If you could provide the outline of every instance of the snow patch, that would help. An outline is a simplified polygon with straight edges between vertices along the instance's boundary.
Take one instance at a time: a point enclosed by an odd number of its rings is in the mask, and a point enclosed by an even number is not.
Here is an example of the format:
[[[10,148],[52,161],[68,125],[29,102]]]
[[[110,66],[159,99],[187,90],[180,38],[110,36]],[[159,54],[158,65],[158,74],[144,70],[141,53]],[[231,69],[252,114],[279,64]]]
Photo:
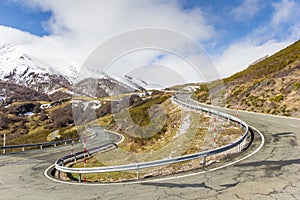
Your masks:
[[[31,116],[35,114],[32,112],[27,112],[23,115],[27,116]]]
[[[51,104],[43,104],[39,107],[42,109],[47,109],[52,107]]]
[[[59,88],[54,90],[53,90],[49,92],[48,91],[48,95],[52,95],[57,92],[60,91],[64,90],[62,89],[64,88]]]
[[[190,114],[186,116],[185,117],[182,121],[182,123],[179,129],[174,137],[174,138],[178,137],[183,134],[186,133],[189,128],[191,123],[190,120]]]
[[[91,110],[92,109],[95,110],[100,108],[102,104],[101,105],[101,101],[97,100],[87,101],[76,100],[72,100],[71,102],[74,106],[74,104],[77,106],[79,106],[80,103],[83,109],[84,112],[90,105]]]

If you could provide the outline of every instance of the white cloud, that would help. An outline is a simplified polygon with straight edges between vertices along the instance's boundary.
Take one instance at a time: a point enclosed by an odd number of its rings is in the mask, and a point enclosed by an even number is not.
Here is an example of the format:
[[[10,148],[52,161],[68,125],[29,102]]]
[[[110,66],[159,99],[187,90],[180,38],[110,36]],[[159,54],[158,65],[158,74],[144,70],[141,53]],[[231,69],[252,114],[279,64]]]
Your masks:
[[[231,15],[233,15],[235,19],[240,21],[250,17],[256,16],[254,15],[257,14],[261,8],[260,5],[259,0],[244,0],[239,6],[235,8],[231,11]]]
[[[9,43],[17,45],[21,45],[23,44],[30,43],[35,40],[39,38],[26,32],[20,31],[20,30],[9,27],[3,26],[0,25],[0,44],[4,44]]]
[[[155,1],[139,0],[110,0],[106,1],[90,0],[86,1],[76,0],[53,0],[49,1],[45,0],[11,0],[14,2],[18,2],[33,9],[40,9],[46,11],[51,11],[53,14],[50,20],[42,24],[51,32],[50,36],[39,37],[17,30],[4,27],[1,28],[1,34],[0,45],[4,43],[9,43],[21,46],[35,56],[50,60],[55,58],[81,64],[96,47],[106,40],[121,32],[138,28],[147,27],[160,27],[174,30],[182,32],[199,41],[211,39],[214,33],[213,27],[207,24],[200,9],[195,9],[187,11],[181,9],[180,4],[176,1],[154,0]]]
[[[155,0],[106,0],[108,1],[88,0],[84,1],[78,0],[10,0],[15,2],[19,2],[33,9],[41,9],[45,11],[51,11],[53,14],[50,20],[42,24],[52,33],[48,36],[39,37],[16,29],[0,26],[0,45],[7,43],[20,46],[27,52],[46,61],[53,62],[53,60],[64,60],[80,67],[92,51],[103,42],[121,32],[143,27],[160,27],[175,30],[186,34],[199,42],[206,41],[214,42],[214,36],[216,35],[214,27],[206,22],[206,18],[200,9],[186,10],[182,9],[179,1]],[[271,21],[266,23],[264,26],[254,29],[253,32],[241,39],[237,39],[235,43],[230,45],[219,55],[212,55],[219,71],[222,77],[228,76],[247,67],[251,63],[255,60],[265,55],[274,53],[298,38],[300,34],[299,15],[299,3],[289,0],[282,0],[281,2],[273,4],[274,10]],[[231,13],[236,19],[244,19],[247,17],[253,17],[261,8],[258,0],[244,0],[240,6],[234,9]],[[128,57],[131,61],[124,59],[124,66],[134,64],[138,58],[138,63],[147,63],[152,55],[136,57],[137,59]],[[163,62],[163,66],[173,66],[180,71],[185,68],[175,59],[166,57]],[[275,42],[272,32],[286,35]],[[211,71],[209,67],[201,69],[206,73],[206,77],[213,77],[207,72]],[[282,25],[289,24],[291,26],[283,30]],[[201,59],[193,54],[189,59]],[[183,44],[177,44],[175,40],[173,44],[178,46]],[[208,63],[205,57],[202,63]]]
[[[300,16],[299,15],[300,10],[299,6],[295,1],[287,0],[282,0],[282,1],[275,3],[272,4],[273,8],[274,6],[275,11],[274,13],[271,21],[273,25],[278,25],[281,23],[289,22],[290,21],[295,19],[298,20],[300,19],[296,19],[295,16],[296,15]]]
[[[245,42],[240,42],[233,44],[226,49],[222,55],[215,58],[215,62],[218,70],[222,77],[227,77],[237,72],[241,71],[245,69],[252,63],[256,60],[265,56],[268,55],[270,56],[275,53],[279,50],[284,48],[290,44],[290,42],[282,42],[270,41],[261,45],[258,45],[254,43],[243,41]]]
[[[221,54],[217,55],[213,55],[217,68],[222,77],[227,77],[248,67],[252,63],[256,60],[261,58],[267,55],[271,55],[275,53],[289,45],[295,41],[299,39],[300,33],[300,20],[299,22],[300,14],[300,4],[290,0],[280,0],[282,1],[273,4],[274,10],[271,14],[271,20],[256,28],[251,32],[243,38],[238,40],[234,43],[229,45]]]

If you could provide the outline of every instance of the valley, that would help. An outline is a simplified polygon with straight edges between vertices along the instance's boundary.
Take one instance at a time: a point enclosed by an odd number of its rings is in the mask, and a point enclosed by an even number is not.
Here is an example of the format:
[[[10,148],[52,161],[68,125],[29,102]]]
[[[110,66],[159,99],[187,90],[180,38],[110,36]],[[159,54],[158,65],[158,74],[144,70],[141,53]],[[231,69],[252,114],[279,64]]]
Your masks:
[[[137,88],[127,82],[120,82],[106,74],[97,79],[91,78],[74,83],[70,82],[71,78],[66,75],[45,72],[40,70],[47,68],[28,56],[21,53],[16,53],[16,49],[10,46],[6,46],[1,49],[2,60],[7,60],[0,65],[11,65],[6,71],[1,71],[2,77],[0,81],[1,90],[0,107],[0,136],[7,135],[7,145],[42,142],[60,139],[66,139],[78,136],[78,130],[88,123],[98,121],[97,123],[113,131],[122,132],[113,119],[113,115],[120,109],[111,97],[119,94],[113,94],[109,91],[121,91],[125,93],[139,92]],[[201,102],[234,109],[238,106],[242,110],[288,116],[299,117],[299,91],[300,43],[299,41],[271,56],[267,57],[252,65],[245,70],[230,77],[207,84],[192,84],[196,90],[192,96]],[[141,126],[146,126],[150,121],[147,105],[162,104],[169,98],[171,93],[166,93],[162,91],[153,91],[149,93],[142,91],[140,95],[132,95],[129,100],[122,98],[130,103],[124,106],[129,108],[131,116],[134,122]],[[54,131],[58,131],[57,138],[49,137]],[[162,128],[166,129],[172,123],[167,121],[166,127]],[[80,114],[79,118],[74,119],[74,115]],[[84,90],[93,86],[94,90]],[[128,136],[128,143],[133,141]],[[161,102],[160,97],[166,97]],[[173,119],[174,114],[167,119]],[[136,145],[133,149],[140,149]],[[89,117],[90,112],[94,114]],[[135,131],[127,129],[130,132]]]

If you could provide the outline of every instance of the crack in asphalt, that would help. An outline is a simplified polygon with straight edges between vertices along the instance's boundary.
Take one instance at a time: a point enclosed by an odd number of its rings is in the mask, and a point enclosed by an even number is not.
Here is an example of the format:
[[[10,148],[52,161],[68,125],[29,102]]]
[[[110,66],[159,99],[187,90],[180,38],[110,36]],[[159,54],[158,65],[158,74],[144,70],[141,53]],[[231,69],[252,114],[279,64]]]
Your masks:
[[[141,183],[141,185],[152,186],[159,187],[176,188],[185,188],[189,187],[196,188],[203,188],[212,189],[211,187],[207,186],[204,182],[199,184],[198,183],[194,184],[181,184],[169,183],[165,183],[149,182],[144,182],[146,183]]]
[[[227,184],[220,185],[221,187],[225,187],[226,188],[221,190],[226,190],[230,188],[234,187],[239,184],[239,182],[235,182],[237,183]]]
[[[53,150],[54,154],[47,156],[52,150],[28,152],[0,157],[0,171],[1,177],[0,192],[4,199],[55,199],[60,200],[69,197],[73,199],[99,200],[134,199],[155,199],[159,200],[166,199],[241,199],[300,199],[300,161],[298,140],[299,136],[298,131],[290,132],[287,126],[282,125],[282,127],[276,126],[272,123],[267,125],[257,122],[257,128],[263,132],[266,137],[265,146],[256,154],[250,158],[241,162],[221,170],[212,171],[194,176],[166,181],[135,184],[131,185],[111,186],[82,186],[65,185],[54,182],[47,182],[46,178],[41,178],[46,167],[56,156],[68,151],[67,147],[61,152],[57,149]],[[250,149],[256,147],[260,144],[259,137],[255,137],[257,140]],[[10,166],[3,164],[7,163],[16,164]],[[259,121],[255,116],[252,121]],[[279,123],[283,120],[279,118]],[[31,158],[39,158],[35,160]]]

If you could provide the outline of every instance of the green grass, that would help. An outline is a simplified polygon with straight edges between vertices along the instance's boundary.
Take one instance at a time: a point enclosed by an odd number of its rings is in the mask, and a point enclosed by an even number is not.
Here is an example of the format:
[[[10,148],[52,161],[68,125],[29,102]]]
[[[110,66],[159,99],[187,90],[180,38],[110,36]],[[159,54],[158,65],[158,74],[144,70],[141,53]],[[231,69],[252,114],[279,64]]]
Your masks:
[[[297,91],[300,87],[300,82],[296,82],[294,85],[294,90]]]
[[[48,109],[47,110],[48,113],[51,113],[56,110],[61,109],[62,109],[67,106],[71,103],[71,100],[66,100],[68,101],[65,101],[60,104],[56,106],[54,106]]]
[[[293,44],[273,55],[256,64],[249,66],[247,69],[237,73],[229,77],[224,79],[224,82],[227,83],[235,81],[239,79],[241,79],[245,81],[256,79],[260,79],[262,77],[266,77],[270,76],[270,74],[278,72],[291,64],[296,61],[299,60],[300,56],[300,41],[298,41]]]
[[[84,176],[85,176],[87,181],[90,182],[110,182],[126,180],[132,180],[136,179],[137,176],[135,172],[134,171],[131,171],[127,172],[111,172],[107,173],[89,174],[81,175],[81,177],[82,181]],[[94,157],[91,157],[87,159],[87,162],[86,167],[88,168],[95,167],[99,167],[104,166],[103,163],[102,163]],[[81,161],[73,165],[72,167],[76,168],[80,168],[84,167],[84,165],[82,159]],[[79,179],[79,178],[78,174],[72,174],[72,175],[75,179]],[[142,176],[145,174],[139,174]]]
[[[171,129],[171,124],[179,118],[180,118],[180,110],[176,109],[174,105],[171,104],[171,100],[167,97],[159,97],[159,98],[141,105],[134,108],[131,113],[131,117],[137,117],[136,121],[140,122],[139,118],[143,118],[144,116],[143,114],[139,114],[139,111],[148,113],[148,109],[155,103],[160,103],[164,108],[166,113],[162,113],[160,117],[159,114],[153,122],[152,120],[152,126],[145,127],[140,124],[137,128],[133,127],[125,128],[125,130],[121,130],[121,133],[125,136],[125,140],[121,145],[120,143],[120,147],[127,151],[136,152],[145,152],[158,149],[162,147],[168,143],[174,136],[177,129],[177,125]],[[147,136],[147,133],[150,133],[158,127],[162,126],[160,130],[158,129],[154,135]],[[165,124],[161,124],[162,122],[162,116],[166,116],[166,120]],[[144,120],[144,125],[147,125]],[[164,140],[161,139],[164,138]]]
[[[106,127],[110,125],[113,121],[113,115],[111,114],[107,114],[109,115],[106,115],[102,117],[96,119],[92,121],[87,123],[87,125],[97,125],[102,127]]]
[[[38,130],[33,132],[30,134],[26,134],[16,138],[13,138],[7,141],[7,145],[11,145],[26,144],[35,143],[46,142],[47,136],[48,136],[50,132],[54,131],[54,129],[52,130],[47,130],[42,128],[38,128]]]
[[[151,120],[149,114],[149,112],[150,108],[156,104],[161,104],[168,99],[169,99],[169,96],[165,95],[164,96],[160,96],[156,98],[147,100],[140,105],[134,106],[136,107],[129,108],[129,112],[133,121],[138,125],[141,126],[146,126],[150,124]]]
[[[209,118],[202,116],[199,121],[199,114],[185,111],[185,116],[189,115],[192,123],[186,132],[175,140],[173,138],[172,144],[168,148],[168,144],[165,146],[158,149],[154,149],[154,156],[151,157],[151,160],[156,160],[166,158],[172,150],[178,150],[178,145],[185,144],[185,150],[180,152],[177,156],[195,153],[203,150],[202,147],[205,141],[204,139],[207,133],[207,128],[202,127],[210,124]],[[129,145],[127,140],[125,138],[124,146],[120,145],[118,149],[92,156],[87,159],[86,167],[94,167],[111,166],[150,161],[148,156],[151,154],[151,151],[147,153],[140,153],[133,156],[131,153],[125,152],[128,150],[122,148]],[[166,175],[202,167],[203,158],[154,168],[144,169],[140,170],[139,177],[142,178],[149,176]],[[131,171],[89,174],[84,175],[88,182],[113,182],[133,180],[137,179],[137,174],[135,170]],[[230,126],[226,125],[226,129],[220,130],[218,137],[218,146],[223,146],[232,142],[242,135],[243,132],[238,128],[230,128]],[[71,167],[83,167],[82,159]],[[71,174],[75,179],[79,179],[77,174]],[[156,145],[161,145],[158,141]],[[221,159],[220,155],[217,159]],[[134,159],[130,158],[134,156]],[[211,158],[207,158],[209,161]],[[83,174],[81,178],[83,180]]]
[[[270,98],[270,101],[273,102],[281,102],[283,99],[284,98],[283,95],[279,94],[274,97]]]

